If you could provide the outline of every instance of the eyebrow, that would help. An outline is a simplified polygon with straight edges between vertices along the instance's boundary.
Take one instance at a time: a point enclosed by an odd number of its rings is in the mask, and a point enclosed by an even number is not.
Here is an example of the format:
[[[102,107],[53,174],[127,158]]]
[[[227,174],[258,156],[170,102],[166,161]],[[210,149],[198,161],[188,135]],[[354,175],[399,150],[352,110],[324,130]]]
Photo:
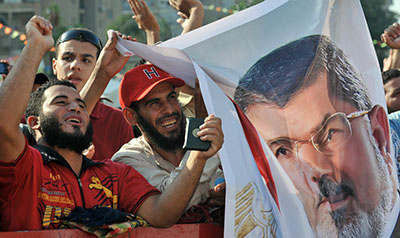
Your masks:
[[[79,56],[86,57],[95,58],[94,55],[90,54],[82,54]]]
[[[154,102],[159,101],[162,99],[160,98],[154,98],[152,99],[147,100],[149,101],[144,102],[144,106],[146,106],[151,103]],[[167,98],[172,95],[178,95],[173,89],[167,96]]]
[[[326,113],[323,119],[320,124],[317,125],[310,130],[310,134],[313,135],[321,129],[322,127],[326,122],[329,117],[333,115],[333,114]],[[270,140],[266,141],[267,145],[271,145],[279,142],[284,140],[287,141],[303,141],[305,140],[292,139],[288,137],[277,137]]]
[[[146,106],[153,102],[156,102],[162,100],[159,98],[154,98],[149,100],[145,102],[144,103],[145,108]]]
[[[65,51],[64,53],[63,51],[61,55],[63,56],[66,55],[77,55],[73,52]]]
[[[69,98],[65,95],[59,95],[55,97],[54,97],[51,102],[52,103],[56,100],[61,98],[62,99],[67,99]],[[86,106],[87,106],[84,100],[80,98],[75,98],[75,101],[77,101],[84,104],[86,108]]]
[[[83,57],[95,58],[95,56],[91,54],[87,53],[81,54],[77,54],[74,52],[73,52],[68,51],[64,52],[61,54],[62,56],[67,55],[72,55],[76,56],[77,55]]]

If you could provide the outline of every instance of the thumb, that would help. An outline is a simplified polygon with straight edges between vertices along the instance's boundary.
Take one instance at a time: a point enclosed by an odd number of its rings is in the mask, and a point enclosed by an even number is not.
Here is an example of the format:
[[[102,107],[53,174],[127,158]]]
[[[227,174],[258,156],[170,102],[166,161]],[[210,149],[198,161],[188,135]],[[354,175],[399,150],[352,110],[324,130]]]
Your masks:
[[[111,38],[109,38],[104,48],[104,49],[108,49],[113,48],[115,47],[118,41],[117,33],[114,31],[112,31],[112,33]]]
[[[178,24],[183,25],[183,24],[185,21],[186,20],[182,18],[178,18],[176,21]]]

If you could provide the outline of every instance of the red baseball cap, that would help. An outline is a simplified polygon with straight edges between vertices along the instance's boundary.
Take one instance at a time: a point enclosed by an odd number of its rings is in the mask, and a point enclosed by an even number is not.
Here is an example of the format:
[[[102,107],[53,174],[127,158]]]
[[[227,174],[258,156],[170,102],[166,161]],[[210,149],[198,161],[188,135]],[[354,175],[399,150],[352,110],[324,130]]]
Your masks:
[[[180,79],[172,76],[166,72],[151,64],[143,64],[132,69],[126,72],[119,86],[119,98],[120,104],[122,108],[129,107],[132,102],[141,100],[157,85],[163,82],[167,82],[171,84],[175,87],[180,87],[186,84],[182,79]]]

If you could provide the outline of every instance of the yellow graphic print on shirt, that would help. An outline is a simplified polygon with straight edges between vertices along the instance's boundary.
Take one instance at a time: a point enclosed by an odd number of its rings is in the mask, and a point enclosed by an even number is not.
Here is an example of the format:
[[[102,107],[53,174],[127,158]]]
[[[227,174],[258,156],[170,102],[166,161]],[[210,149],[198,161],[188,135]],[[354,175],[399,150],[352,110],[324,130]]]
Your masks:
[[[108,177],[102,181],[100,181],[100,179],[94,176],[92,176],[91,179],[92,183],[89,185],[89,189],[95,189],[100,190],[99,193],[100,195],[103,191],[106,197],[107,198],[101,199],[103,201],[100,201],[102,206],[103,205],[107,199],[112,199],[112,207],[113,209],[117,209],[118,196],[113,194],[109,187],[108,187],[103,184],[111,184],[112,187],[113,180],[112,176]],[[108,207],[110,207],[110,205],[105,205]]]

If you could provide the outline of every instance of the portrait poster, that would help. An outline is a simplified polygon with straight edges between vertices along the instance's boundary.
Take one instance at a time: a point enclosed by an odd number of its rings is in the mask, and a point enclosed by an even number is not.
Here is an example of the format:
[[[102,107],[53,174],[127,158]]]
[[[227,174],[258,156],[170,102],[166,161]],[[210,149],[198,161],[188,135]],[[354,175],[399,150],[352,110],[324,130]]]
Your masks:
[[[197,77],[208,113],[221,117],[225,138],[223,147],[219,152],[227,185],[224,237],[390,237],[395,227],[399,212],[399,199],[397,189],[397,170],[393,156],[380,69],[360,3],[356,0],[267,0],[257,5],[165,42],[155,47],[119,40],[118,47],[121,53],[138,55],[193,86]]]

